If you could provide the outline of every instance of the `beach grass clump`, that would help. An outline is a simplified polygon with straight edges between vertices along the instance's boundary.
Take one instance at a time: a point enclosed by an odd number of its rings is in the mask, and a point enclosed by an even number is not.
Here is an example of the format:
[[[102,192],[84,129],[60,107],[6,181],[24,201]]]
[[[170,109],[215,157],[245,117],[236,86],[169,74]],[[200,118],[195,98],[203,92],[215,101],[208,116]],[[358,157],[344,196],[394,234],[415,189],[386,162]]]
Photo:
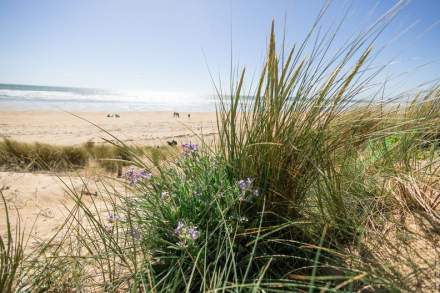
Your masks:
[[[346,168],[359,169],[358,152],[364,147],[366,142],[382,128],[380,117],[381,113],[369,109],[348,112],[349,105],[368,83],[357,78],[368,62],[372,49],[370,45],[363,47],[358,43],[368,42],[366,38],[353,43],[343,50],[341,59],[324,56],[304,56],[301,49],[305,43],[295,47],[283,58],[278,55],[275,38],[274,25],[272,25],[267,57],[251,100],[243,94],[245,78],[244,69],[230,95],[219,95],[218,127],[219,133],[218,150],[226,160],[232,175],[240,177],[248,176],[255,178],[255,183],[266,196],[267,208],[281,217],[292,219],[299,219],[310,199],[315,198],[321,213],[333,218],[325,219],[330,223],[353,218],[346,215],[360,208],[345,200],[345,194],[352,192],[344,188],[348,186],[359,190],[359,195],[368,196],[368,184],[351,175],[353,170],[341,170]],[[324,64],[321,58],[327,57],[330,61]]]
[[[432,224],[438,212],[433,210],[438,201],[432,190],[439,175],[437,166],[439,155],[436,139],[439,129],[439,86],[435,85],[413,96],[411,103],[402,106],[384,98],[378,103],[372,98],[361,104],[359,100],[371,89],[374,76],[365,73],[373,71],[370,65],[370,57],[374,55],[372,43],[367,40],[375,35],[364,35],[340,50],[337,56],[326,56],[326,47],[332,45],[325,38],[313,44],[313,54],[302,54],[308,40],[299,44],[286,54],[284,48],[277,51],[273,24],[266,59],[255,86],[246,89],[245,69],[236,77],[232,77],[231,91],[225,94],[218,86],[219,105],[217,113],[219,137],[216,150],[224,160],[230,176],[234,178],[252,177],[254,186],[265,196],[256,200],[254,208],[246,216],[252,217],[264,206],[267,211],[263,219],[264,225],[280,225],[288,220],[308,223],[308,225],[292,225],[276,237],[285,241],[311,242],[319,237],[323,227],[327,227],[323,246],[339,251],[349,251],[360,249],[362,256],[352,255],[356,260],[350,263],[373,278],[362,278],[376,288],[415,288],[417,282],[412,278],[402,282],[401,265],[416,275],[421,262],[428,263],[429,283],[434,284],[435,257],[422,256],[416,261],[410,257],[408,251],[415,252],[411,245],[396,239],[386,241],[388,250],[402,257],[391,262],[394,272],[388,271],[391,257],[378,262],[374,258],[384,247],[375,246],[378,250],[364,248],[387,238],[386,231],[402,229],[415,237],[414,231],[408,232],[409,227],[400,225],[395,217],[402,207],[402,196],[420,208],[404,208],[410,217],[422,217]],[[396,187],[396,178],[401,178],[404,183],[405,187]],[[418,234],[423,241],[431,240]],[[363,255],[370,250],[370,258]],[[424,179],[432,183],[424,185]],[[402,255],[402,246],[407,252]]]
[[[90,205],[81,200],[81,194],[72,194],[78,204],[69,214],[67,241],[51,246],[53,250],[48,258],[40,260],[34,278],[30,278],[31,287],[47,290],[67,289],[118,291],[117,290],[155,292],[259,291],[276,292],[280,290],[317,290],[325,288],[342,288],[354,286],[352,279],[357,273],[344,265],[341,257],[321,248],[326,231],[325,227],[320,236],[308,243],[286,238],[285,232],[293,230],[288,228],[306,224],[287,220],[281,225],[271,225],[265,221],[265,204],[261,211],[254,210],[256,198],[265,197],[254,188],[252,178],[230,178],[227,166],[222,158],[199,150],[192,144],[188,144],[180,158],[169,165],[153,172],[144,165],[129,170],[124,176],[132,195],[128,197],[118,196],[108,204],[106,213],[100,212],[95,203]],[[253,218],[246,217],[252,212],[256,213]],[[92,271],[97,273],[91,276],[86,271]],[[35,276],[48,276],[47,278],[39,278]]]
[[[353,286],[351,279],[355,273],[343,265],[342,259],[328,251],[320,251],[327,228],[321,230],[322,236],[303,243],[303,238],[290,238],[285,235],[294,231],[300,234],[301,230],[294,227],[308,224],[285,219],[282,224],[274,225],[266,221],[267,213],[265,204],[261,205],[262,210],[257,210],[256,201],[265,197],[253,183],[253,178],[230,177],[227,163],[213,153],[205,153],[184,145],[185,151],[181,159],[146,182],[139,182],[136,186],[136,197],[130,199],[127,212],[137,227],[142,245],[142,250],[150,253],[149,272],[154,290],[161,292],[178,292],[185,291],[202,292],[223,290],[230,291],[264,291],[269,292],[279,290],[315,290],[335,287],[339,284],[340,288]],[[324,275],[326,282],[317,277]]]
[[[96,161],[98,165],[107,171],[112,172],[116,172],[121,169],[123,165],[127,165],[126,161],[130,161],[130,155],[126,152],[122,151],[122,149],[115,146],[111,144],[96,144],[90,141],[83,144],[82,146],[87,152],[90,157],[90,160]]]
[[[130,152],[126,149],[110,143],[95,144],[91,141],[85,143],[77,146],[63,146],[40,143],[30,143],[20,142],[9,139],[3,139],[0,143],[0,167],[6,170],[20,170],[37,171],[41,170],[58,171],[68,171],[86,167],[91,161],[96,162],[98,166],[109,172],[116,172],[124,166],[128,166],[130,160],[137,156],[147,156],[152,158],[153,164],[159,165],[175,152],[171,147],[161,146],[140,146],[130,147]]]
[[[23,169],[32,171],[39,170],[63,170],[84,167],[88,160],[88,153],[83,148],[72,146],[61,146],[39,143],[25,143],[7,139],[3,139],[0,143],[0,166],[5,168],[18,169]]]
[[[250,89],[246,89],[245,70],[237,77],[236,83],[231,85],[231,92],[224,95],[219,87],[218,129],[219,135],[217,150],[227,162],[231,176],[255,178],[255,183],[266,196],[267,209],[277,214],[280,218],[299,219],[310,214],[319,215],[318,219],[335,227],[329,230],[351,237],[357,234],[352,232],[370,217],[371,205],[381,207],[386,192],[382,187],[385,177],[395,173],[399,164],[410,171],[421,152],[420,147],[426,137],[433,139],[438,131],[438,87],[434,86],[424,94],[430,100],[416,96],[412,105],[402,112],[385,100],[380,106],[372,99],[360,105],[359,98],[372,87],[373,76],[365,73],[372,70],[369,66],[373,48],[370,38],[374,39],[375,33],[363,35],[340,50],[336,56],[327,56],[325,48],[331,45],[332,40],[322,36],[322,41],[314,44],[313,54],[305,55],[302,49],[309,45],[309,38],[286,53],[284,48],[277,50],[273,23],[265,63],[255,85]],[[380,161],[371,162],[372,157],[380,157]],[[252,92],[251,99],[245,92]],[[377,149],[373,154],[371,148]]]

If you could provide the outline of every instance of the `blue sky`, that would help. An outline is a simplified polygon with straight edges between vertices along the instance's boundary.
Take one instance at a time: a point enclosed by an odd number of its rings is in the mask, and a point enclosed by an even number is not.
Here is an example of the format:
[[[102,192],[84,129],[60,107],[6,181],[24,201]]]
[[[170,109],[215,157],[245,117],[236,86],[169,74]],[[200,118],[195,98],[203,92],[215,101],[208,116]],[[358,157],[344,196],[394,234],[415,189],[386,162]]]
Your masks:
[[[278,0],[274,1],[240,0],[221,1],[217,0],[164,0],[158,1],[142,0],[0,0],[0,83],[14,83],[71,86],[155,92],[212,93],[213,89],[209,76],[204,55],[213,74],[226,78],[229,67],[231,40],[235,64],[245,66],[252,71],[262,64],[271,20],[276,19],[277,31],[282,32],[284,19],[286,15],[286,37],[288,45],[302,39],[322,6],[324,0]],[[391,74],[403,71],[411,71],[400,83],[414,85],[424,80],[440,78],[439,54],[440,46],[440,0],[412,0],[379,39],[379,44],[386,43],[403,33],[392,45],[387,48],[378,62],[385,62],[393,57],[397,61],[388,69]],[[340,37],[341,41],[370,23],[398,1],[355,0],[351,1],[334,0],[323,24],[328,24],[340,18],[345,8],[351,4],[352,10]],[[427,62],[431,64],[414,72],[417,66]]]

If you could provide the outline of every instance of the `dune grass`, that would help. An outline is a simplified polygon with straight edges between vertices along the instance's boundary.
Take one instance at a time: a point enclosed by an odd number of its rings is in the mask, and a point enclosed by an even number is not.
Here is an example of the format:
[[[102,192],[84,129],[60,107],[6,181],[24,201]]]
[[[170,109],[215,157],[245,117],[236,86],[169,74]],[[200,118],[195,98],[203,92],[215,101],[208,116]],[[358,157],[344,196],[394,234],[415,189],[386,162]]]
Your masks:
[[[22,275],[21,267],[24,259],[24,253],[25,239],[23,231],[18,222],[14,232],[14,230],[9,220],[9,209],[1,189],[0,193],[4,208],[6,225],[6,232],[4,237],[3,232],[0,236],[0,288],[1,292],[12,292],[16,287],[17,281]]]
[[[7,170],[22,170],[37,171],[41,170],[58,171],[68,171],[86,167],[89,163],[94,162],[103,169],[110,172],[117,172],[120,167],[127,164],[133,157],[133,155],[147,155],[152,158],[153,164],[159,164],[174,152],[172,148],[164,146],[157,147],[147,146],[142,146],[132,147],[129,151],[110,143],[96,144],[93,142],[87,142],[78,146],[62,146],[39,143],[26,143],[4,138],[0,143],[0,168]]]
[[[144,152],[122,145],[117,146],[121,152],[90,145],[83,147],[88,156],[122,158],[138,166],[123,177],[127,179],[123,195],[104,182],[100,195],[107,206],[101,209],[97,197],[85,202],[73,189],[70,193],[76,204],[70,211],[63,230],[44,246],[44,253],[36,256],[26,277],[15,281],[16,288],[30,288],[34,291],[179,292],[435,292],[438,265],[440,168],[438,141],[440,130],[440,91],[438,85],[414,95],[412,104],[398,105],[382,96],[380,105],[374,101],[360,105],[355,100],[373,85],[373,77],[379,73],[371,68],[374,41],[395,13],[394,10],[333,55],[328,55],[334,32],[324,36],[316,32],[317,23],[305,41],[286,54],[284,48],[277,49],[274,24],[270,34],[266,61],[256,84],[247,89],[245,71],[231,81],[230,92],[224,93],[218,85],[219,107],[217,112],[218,140],[213,147],[185,145],[183,151],[163,164],[147,163],[159,160],[160,154]],[[310,42],[312,46],[311,53],[305,53]]]
[[[273,24],[266,61],[251,99],[244,95],[245,70],[239,77],[236,85],[232,87],[233,95],[224,95],[220,92],[220,109],[218,113],[218,124],[219,136],[218,151],[225,159],[232,175],[239,177],[252,177],[265,197],[268,210],[273,211],[278,219],[302,218],[314,210],[322,222],[318,226],[325,223],[340,236],[346,231],[353,237],[353,228],[358,227],[380,203],[376,200],[386,194],[382,186],[385,178],[399,172],[398,167],[404,167],[410,172],[421,155],[421,147],[432,145],[439,132],[439,87],[434,87],[415,99],[412,104],[402,111],[389,105],[386,110],[375,105],[374,100],[365,106],[356,106],[356,97],[365,89],[370,87],[370,76],[361,77],[371,53],[371,45],[365,45],[364,49],[356,42],[351,44],[338,59],[327,58],[329,63],[323,63],[321,56],[303,56],[302,50],[292,49],[284,60],[277,54]],[[360,51],[357,58],[352,52],[356,50]],[[320,46],[315,51],[322,51]]]

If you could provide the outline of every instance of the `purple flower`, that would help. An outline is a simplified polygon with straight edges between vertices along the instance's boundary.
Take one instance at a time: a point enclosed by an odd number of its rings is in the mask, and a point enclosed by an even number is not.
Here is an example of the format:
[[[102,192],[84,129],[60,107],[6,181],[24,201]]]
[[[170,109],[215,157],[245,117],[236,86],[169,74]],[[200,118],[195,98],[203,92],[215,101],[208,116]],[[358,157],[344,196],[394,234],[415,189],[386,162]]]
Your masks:
[[[193,153],[198,151],[198,146],[197,144],[187,143],[186,144],[182,144],[182,147],[185,153]]]
[[[148,172],[145,170],[136,171],[134,168],[131,168],[126,172],[124,177],[129,181],[132,186],[141,180],[147,180],[151,179],[152,175],[150,172]]]
[[[147,170],[143,170],[139,173],[139,177],[147,180],[151,179],[152,175],[152,173],[145,171]]]
[[[136,174],[134,168],[130,168],[130,169],[126,171],[125,176],[127,179],[133,178],[135,175]]]
[[[242,193],[248,190],[252,184],[253,181],[254,180],[248,177],[249,178],[243,179],[238,181],[237,184],[239,188]]]
[[[182,246],[186,246],[187,241],[194,241],[199,238],[200,234],[197,227],[192,225],[186,225],[182,220],[178,220],[177,226],[174,231],[176,235],[179,239],[179,243],[184,245]]]
[[[184,229],[185,225],[184,225],[183,221],[179,220],[176,228],[175,229],[175,233],[179,238],[181,234],[183,229]]]
[[[192,226],[188,228],[188,233],[192,240],[196,240],[199,237],[200,233],[197,229],[197,227],[196,226]]]
[[[113,226],[111,224],[107,224],[106,226],[105,224],[105,230],[109,233],[111,233],[113,230]]]

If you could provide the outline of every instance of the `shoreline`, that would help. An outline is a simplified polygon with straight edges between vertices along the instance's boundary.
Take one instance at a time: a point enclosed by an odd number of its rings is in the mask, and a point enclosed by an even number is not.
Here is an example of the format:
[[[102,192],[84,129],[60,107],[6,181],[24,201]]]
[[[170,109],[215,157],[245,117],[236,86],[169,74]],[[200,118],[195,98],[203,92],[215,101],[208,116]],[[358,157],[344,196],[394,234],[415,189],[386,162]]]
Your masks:
[[[175,111],[171,110],[151,110],[153,111],[145,110],[125,110],[127,109],[119,110],[111,109],[107,111],[105,110],[96,110],[94,109],[89,111],[85,110],[66,110],[60,109],[36,108],[22,109],[11,107],[7,107],[5,108],[0,108],[0,115],[3,113],[8,113],[12,112],[17,113],[31,113],[36,112],[59,113],[115,113],[171,113],[171,114]],[[181,111],[180,113],[186,114],[190,113],[191,114],[215,114],[217,111],[200,111],[194,110],[196,111]]]

